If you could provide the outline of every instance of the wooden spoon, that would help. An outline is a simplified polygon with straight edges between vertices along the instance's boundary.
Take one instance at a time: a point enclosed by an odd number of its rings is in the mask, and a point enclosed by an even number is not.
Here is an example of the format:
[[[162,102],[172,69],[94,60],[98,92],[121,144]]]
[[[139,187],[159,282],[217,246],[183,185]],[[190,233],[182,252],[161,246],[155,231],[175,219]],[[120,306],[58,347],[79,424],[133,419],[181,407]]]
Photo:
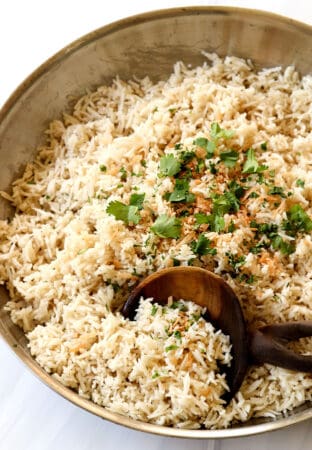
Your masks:
[[[304,337],[312,336],[312,321],[290,322],[270,325],[248,332],[246,326],[240,304],[234,292],[222,278],[207,270],[194,267],[176,267],[159,271],[149,276],[138,285],[128,298],[121,311],[124,317],[133,320],[141,297],[146,298],[152,298],[158,303],[166,305],[170,296],[177,300],[181,299],[190,300],[207,309],[206,317],[217,329],[221,329],[224,333],[230,336],[233,358],[230,368],[225,371],[227,381],[230,391],[224,396],[228,402],[239,389],[244,378],[248,367],[250,363],[260,364],[267,363],[292,370],[312,373],[312,356],[308,356],[297,354],[286,347],[284,343]]]

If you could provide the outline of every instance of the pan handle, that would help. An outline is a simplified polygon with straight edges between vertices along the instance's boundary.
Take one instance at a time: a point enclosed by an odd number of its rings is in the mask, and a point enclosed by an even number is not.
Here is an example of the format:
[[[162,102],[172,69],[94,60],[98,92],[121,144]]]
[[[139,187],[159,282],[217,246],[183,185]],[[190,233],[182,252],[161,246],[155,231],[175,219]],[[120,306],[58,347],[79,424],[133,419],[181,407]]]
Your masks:
[[[251,332],[249,336],[249,353],[253,363],[256,364],[268,363],[273,365],[291,370],[312,373],[312,356],[298,354],[285,346],[288,341],[296,340],[300,338],[312,336],[312,321],[297,321],[265,326]]]

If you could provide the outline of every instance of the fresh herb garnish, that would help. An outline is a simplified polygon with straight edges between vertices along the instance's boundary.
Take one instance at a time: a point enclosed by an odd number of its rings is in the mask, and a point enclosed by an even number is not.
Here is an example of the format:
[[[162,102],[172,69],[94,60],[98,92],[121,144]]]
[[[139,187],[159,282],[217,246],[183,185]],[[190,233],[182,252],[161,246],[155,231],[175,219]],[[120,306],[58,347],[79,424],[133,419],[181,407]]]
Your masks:
[[[211,241],[207,238],[206,238],[204,234],[200,234],[197,241],[195,241],[195,240],[190,243],[191,251],[192,249],[193,253],[199,256],[207,255],[209,254],[214,255],[218,252],[215,248],[211,247]]]
[[[127,224],[133,223],[135,225],[139,223],[140,219],[140,214],[138,213],[139,209],[138,206],[132,205],[127,205],[119,201],[114,201],[110,202],[106,209],[106,212],[110,214],[114,215],[117,220],[121,220]]]
[[[180,341],[181,341],[182,338],[181,333],[179,330],[175,330],[173,334],[176,339]]]
[[[293,243],[287,242],[279,235],[277,233],[277,235],[273,237],[271,242],[272,244],[273,249],[278,250],[280,250],[281,253],[285,255],[289,255],[293,253],[295,250],[295,246]]]
[[[206,150],[206,157],[207,159],[211,159],[214,155],[214,153],[216,146],[215,142],[210,141],[206,138],[202,137],[200,137],[194,140],[194,144]]]
[[[261,173],[262,172],[268,168],[268,166],[264,165],[259,165],[259,164],[255,156],[255,151],[252,147],[247,150],[247,158],[244,164],[242,173],[251,174],[257,173]]]
[[[239,155],[237,151],[233,150],[229,150],[220,153],[220,157],[221,161],[223,161],[226,167],[231,168],[233,168],[235,165],[239,157]]]
[[[153,304],[151,310],[151,315],[154,316],[156,315],[158,308],[155,304]]]
[[[305,181],[301,179],[297,179],[296,182],[296,186],[301,187],[303,188],[305,185]]]
[[[178,346],[173,344],[174,345],[170,345],[166,347],[165,346],[165,351],[167,352],[178,349]]]
[[[168,215],[164,214],[159,216],[158,217],[151,228],[151,231],[157,235],[164,238],[175,238],[175,239],[179,238],[181,232],[181,228],[182,226],[181,222],[178,218],[174,217],[166,216]]]
[[[134,193],[134,194],[131,195],[129,203],[131,204],[129,205],[137,206],[138,210],[144,209],[143,208],[143,204],[145,197],[145,193],[139,194]]]
[[[191,193],[189,193],[189,182],[186,178],[182,178],[180,179],[176,179],[175,186],[173,191],[167,199],[171,202],[179,202],[184,201],[188,203],[192,202],[195,200],[195,196]]]
[[[183,312],[188,311],[188,308],[187,307],[183,302],[179,301],[175,301],[171,304],[170,308],[173,309],[178,309]]]
[[[152,376],[152,379],[154,379],[160,376],[160,374],[156,371],[155,371]]]
[[[264,151],[268,150],[267,149],[267,142],[264,142],[260,144],[260,148]]]
[[[212,140],[215,141],[216,141],[222,138],[225,139],[229,139],[234,136],[235,132],[231,130],[228,130],[222,129],[218,123],[212,123],[211,126],[210,135]]]
[[[160,158],[160,171],[161,175],[166,176],[173,176],[177,174],[181,169],[181,165],[178,159],[173,156],[175,155],[171,154],[169,154]]]
[[[125,168],[123,167],[121,167],[121,170],[120,168],[119,172],[121,175],[120,177],[121,181],[125,182],[127,179],[127,172]]]
[[[106,172],[107,171],[107,167],[103,164],[102,163],[99,167],[100,171],[102,172]]]
[[[228,257],[228,262],[235,272],[236,273],[237,273],[239,268],[243,265],[245,264],[246,258],[244,255],[239,256],[230,252],[226,252],[226,256]]]
[[[213,201],[212,206],[212,210],[213,214],[222,216],[227,213],[234,213],[238,211],[240,206],[240,204],[239,200],[234,193],[230,191],[227,191],[222,194],[213,194],[212,197]]]
[[[268,192],[269,195],[278,195],[283,198],[286,198],[286,195],[283,188],[278,186],[274,186],[270,188]]]
[[[308,232],[312,231],[312,221],[308,215],[304,210],[300,204],[293,204],[287,213],[287,220],[284,220],[282,224],[283,229],[291,236],[295,236],[298,232],[304,232],[308,233]]]

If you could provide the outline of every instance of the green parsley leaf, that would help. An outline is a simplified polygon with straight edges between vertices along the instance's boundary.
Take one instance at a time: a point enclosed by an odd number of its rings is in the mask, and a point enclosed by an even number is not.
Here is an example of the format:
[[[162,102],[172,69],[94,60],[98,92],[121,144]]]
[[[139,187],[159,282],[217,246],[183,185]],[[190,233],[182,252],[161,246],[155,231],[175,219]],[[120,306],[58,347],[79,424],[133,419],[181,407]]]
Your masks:
[[[190,246],[194,254],[201,256],[209,254],[214,255],[218,252],[217,251],[216,249],[211,247],[211,241],[202,234],[200,234],[197,241],[192,241],[190,245]]]
[[[106,209],[106,212],[110,214],[114,215],[117,220],[121,220],[127,224],[131,223],[136,224],[138,224],[140,220],[140,216],[138,212],[138,207],[133,205],[127,205],[121,202],[117,201],[114,201],[110,202]]]
[[[264,142],[260,144],[260,148],[264,151],[268,150],[267,149],[267,142]]]
[[[103,164],[102,163],[99,167],[101,172],[106,172],[107,171],[107,167]]]
[[[159,216],[158,217],[151,228],[151,231],[157,235],[164,238],[173,238],[175,239],[179,238],[181,231],[181,226],[182,226],[181,222],[178,218],[174,217],[170,217],[165,214]]]
[[[160,171],[161,175],[166,176],[173,176],[177,174],[181,169],[181,165],[178,159],[175,158],[173,154],[169,154],[160,158]]]
[[[255,157],[255,151],[252,147],[247,150],[247,158],[244,164],[242,173],[247,173],[251,174],[256,173],[260,173],[267,169],[269,167],[265,165],[260,165]]]
[[[304,232],[308,233],[308,232],[312,231],[312,221],[306,212],[305,212],[300,204],[294,204],[286,214],[288,220],[284,220],[282,226],[285,231],[291,236],[295,236],[298,232]]]
[[[156,371],[155,371],[152,376],[152,379],[154,379],[160,376],[160,374]]]
[[[229,150],[220,153],[220,157],[221,161],[223,161],[226,167],[231,168],[233,168],[235,165],[239,157],[239,153],[234,150]]]
[[[211,126],[210,135],[212,140],[215,141],[216,141],[222,138],[224,139],[228,139],[234,136],[235,132],[231,130],[228,130],[222,129],[218,123],[215,122],[211,124]]]
[[[238,181],[232,179],[228,185],[229,190],[234,194],[237,199],[240,199],[244,194],[244,193],[248,188],[236,182]]]
[[[130,200],[130,205],[137,206],[139,211],[140,210],[143,209],[143,204],[145,197],[145,193],[139,194],[134,193],[134,194],[131,195]]]
[[[202,137],[200,137],[194,140],[194,144],[206,150],[206,155],[207,159],[213,158],[216,145],[214,142],[210,141],[206,138]]]
[[[300,179],[297,179],[296,182],[296,186],[301,187],[303,188],[305,185],[305,181]]]

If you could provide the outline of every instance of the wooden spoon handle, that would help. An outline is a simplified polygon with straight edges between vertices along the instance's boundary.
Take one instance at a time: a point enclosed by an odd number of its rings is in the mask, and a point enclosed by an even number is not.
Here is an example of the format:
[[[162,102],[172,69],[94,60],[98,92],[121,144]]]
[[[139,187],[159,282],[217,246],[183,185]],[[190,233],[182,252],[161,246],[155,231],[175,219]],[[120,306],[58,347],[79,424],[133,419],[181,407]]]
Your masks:
[[[273,365],[291,370],[312,373],[312,356],[302,355],[295,352],[287,348],[282,342],[282,340],[295,340],[302,337],[312,336],[312,322],[293,322],[285,324],[271,325],[252,332],[250,333],[249,348],[250,356],[253,363],[257,364],[268,363]]]

